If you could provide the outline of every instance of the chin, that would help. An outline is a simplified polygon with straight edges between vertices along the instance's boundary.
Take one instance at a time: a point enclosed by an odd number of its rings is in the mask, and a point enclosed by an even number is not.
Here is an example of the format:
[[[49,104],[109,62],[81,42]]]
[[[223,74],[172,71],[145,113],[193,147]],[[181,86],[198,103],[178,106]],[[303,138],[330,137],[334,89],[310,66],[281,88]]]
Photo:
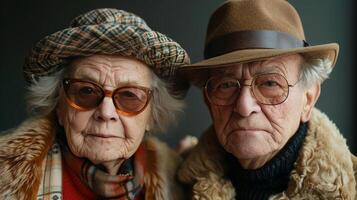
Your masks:
[[[267,134],[261,132],[255,133],[254,134],[250,133],[233,132],[233,133],[228,136],[230,137],[227,137],[227,143],[228,144],[224,145],[225,150],[229,152],[239,159],[251,159],[259,157],[270,154],[273,150],[271,145],[270,143],[272,142],[269,142],[270,138],[267,138]]]
[[[237,158],[240,159],[253,159],[258,158],[264,156],[268,154],[267,152],[255,151],[250,151],[245,149],[243,150],[234,150],[230,152]]]
[[[243,144],[239,144],[231,145],[227,146],[226,151],[227,151],[234,155],[236,158],[241,159],[251,159],[258,158],[263,156],[268,155],[272,152],[270,148],[265,147],[265,145],[257,144],[259,143],[254,144],[242,143]]]
[[[87,158],[89,160],[94,164],[99,164],[107,162],[117,161],[120,160],[125,159],[124,157],[116,155],[108,154],[110,155],[106,154],[102,154],[98,153],[99,154],[92,155],[88,155]]]

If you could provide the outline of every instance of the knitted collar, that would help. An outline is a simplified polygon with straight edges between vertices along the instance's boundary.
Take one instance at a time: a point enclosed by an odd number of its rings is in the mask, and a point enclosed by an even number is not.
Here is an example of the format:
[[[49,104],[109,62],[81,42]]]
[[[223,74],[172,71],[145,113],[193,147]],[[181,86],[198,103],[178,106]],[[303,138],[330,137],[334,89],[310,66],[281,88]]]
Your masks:
[[[237,195],[243,199],[266,199],[273,194],[284,191],[287,188],[289,180],[289,176],[293,168],[303,141],[306,135],[307,127],[307,123],[301,123],[299,128],[277,155],[275,156],[263,166],[259,169],[251,170],[243,169],[236,158],[230,154],[227,157],[227,162],[231,163],[229,169],[228,177],[232,182],[236,190]]]

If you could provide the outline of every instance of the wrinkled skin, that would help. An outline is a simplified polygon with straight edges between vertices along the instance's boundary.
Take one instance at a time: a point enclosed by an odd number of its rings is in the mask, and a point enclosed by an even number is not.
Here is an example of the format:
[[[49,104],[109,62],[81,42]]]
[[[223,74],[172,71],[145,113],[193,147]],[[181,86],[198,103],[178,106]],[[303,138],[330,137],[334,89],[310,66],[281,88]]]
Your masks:
[[[151,105],[149,104],[144,111],[137,115],[131,116],[125,116],[118,113],[113,103],[112,98],[106,96],[98,107],[88,111],[80,111],[72,107],[66,102],[63,90],[61,90],[60,98],[60,102],[57,108],[57,113],[60,124],[64,127],[69,147],[72,153],[79,157],[88,159],[95,164],[103,165],[108,172],[112,174],[116,174],[122,162],[133,155],[142,141],[145,131],[148,127],[150,115]],[[152,75],[150,70],[147,65],[135,59],[126,57],[101,55],[96,55],[78,59],[72,63],[68,77],[73,78],[87,80],[95,82],[107,90],[113,90],[122,85],[131,85],[142,86],[150,88],[152,79]]]
[[[299,54],[287,56],[278,57],[264,61],[232,65],[225,68],[214,69],[211,74],[222,74],[235,77],[242,83],[249,85],[253,76],[262,73],[279,73],[285,77],[290,84],[298,83],[289,89],[289,96],[283,103],[276,105],[263,105],[258,102],[250,91],[250,87],[243,86],[240,94],[233,105],[229,106],[218,106],[210,103],[206,95],[206,102],[209,107],[217,137],[220,143],[226,151],[232,153],[239,161],[244,168],[251,169],[256,169],[262,166],[281,150],[283,147],[298,129],[300,122],[305,122],[309,120],[311,111],[320,93],[320,83],[315,83],[308,87],[298,82],[302,58]]]

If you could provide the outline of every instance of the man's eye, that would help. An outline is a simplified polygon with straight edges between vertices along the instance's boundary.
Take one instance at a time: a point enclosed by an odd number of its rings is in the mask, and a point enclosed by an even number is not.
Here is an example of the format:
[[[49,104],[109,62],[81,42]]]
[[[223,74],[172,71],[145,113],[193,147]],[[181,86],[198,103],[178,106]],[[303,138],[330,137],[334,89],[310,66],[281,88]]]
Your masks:
[[[266,81],[260,84],[260,86],[271,87],[279,86],[279,84],[275,81],[271,80],[267,80],[269,81]]]
[[[234,87],[236,87],[236,83],[234,82],[223,82],[225,83],[221,83],[218,87],[220,89],[226,89]]]

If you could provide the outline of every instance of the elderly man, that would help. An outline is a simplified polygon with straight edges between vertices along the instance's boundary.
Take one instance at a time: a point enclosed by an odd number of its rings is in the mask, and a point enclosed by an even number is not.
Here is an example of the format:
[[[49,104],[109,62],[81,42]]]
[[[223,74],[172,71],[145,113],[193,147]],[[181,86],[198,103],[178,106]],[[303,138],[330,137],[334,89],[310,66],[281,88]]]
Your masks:
[[[349,199],[356,199],[356,181],[355,172],[357,165],[357,160],[350,152],[343,137],[334,123],[330,121],[326,115],[314,107],[320,93],[321,84],[329,75],[336,61],[338,53],[338,45],[334,43],[314,46],[308,44],[305,40],[304,33],[300,18],[295,9],[285,0],[239,0],[226,2],[216,10],[209,21],[205,49],[205,60],[181,68],[181,73],[195,85],[202,88],[214,125],[203,134],[198,144],[190,153],[179,171],[179,180],[192,186],[192,199]]]

